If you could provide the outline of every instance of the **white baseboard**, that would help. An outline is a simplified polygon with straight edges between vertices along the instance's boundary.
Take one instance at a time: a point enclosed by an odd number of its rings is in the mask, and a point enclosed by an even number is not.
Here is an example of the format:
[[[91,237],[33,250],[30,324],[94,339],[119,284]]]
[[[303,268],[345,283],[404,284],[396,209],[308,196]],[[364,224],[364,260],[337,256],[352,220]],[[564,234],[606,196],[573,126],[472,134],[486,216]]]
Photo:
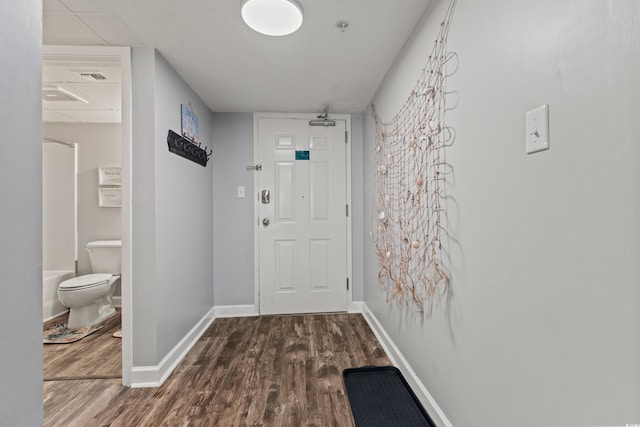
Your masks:
[[[259,312],[257,306],[253,305],[229,305],[225,306],[214,306],[215,318],[236,317],[250,317],[259,316]],[[353,302],[349,304],[348,309],[347,308],[348,313],[363,313],[364,306],[364,302]]]
[[[435,423],[440,427],[453,427],[453,426],[427,389],[418,377],[398,348],[374,315],[367,306],[363,302],[363,315],[391,361],[402,373],[412,388],[416,396],[423,405]]]
[[[256,305],[229,305],[225,306],[215,306],[214,308],[215,318],[236,317],[253,317],[259,315],[258,309]]]
[[[364,312],[364,302],[360,301],[354,301],[349,304],[348,309],[347,308],[348,313],[357,313],[359,314]]]
[[[133,367],[131,373],[131,388],[159,387],[173,371],[176,367],[215,319],[214,312],[214,307],[201,318],[201,319],[187,334],[162,360],[158,365]]]
[[[112,305],[115,307],[121,307],[122,305],[122,297],[120,296],[113,296],[112,299]]]

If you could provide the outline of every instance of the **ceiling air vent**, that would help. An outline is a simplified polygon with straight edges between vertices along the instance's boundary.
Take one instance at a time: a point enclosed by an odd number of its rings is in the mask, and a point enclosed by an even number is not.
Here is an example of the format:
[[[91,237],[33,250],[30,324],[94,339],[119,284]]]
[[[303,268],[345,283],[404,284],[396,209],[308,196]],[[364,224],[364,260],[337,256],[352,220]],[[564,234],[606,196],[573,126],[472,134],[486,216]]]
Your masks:
[[[85,79],[89,81],[103,81],[107,79],[103,74],[97,71],[95,72],[79,72],[78,74]]]

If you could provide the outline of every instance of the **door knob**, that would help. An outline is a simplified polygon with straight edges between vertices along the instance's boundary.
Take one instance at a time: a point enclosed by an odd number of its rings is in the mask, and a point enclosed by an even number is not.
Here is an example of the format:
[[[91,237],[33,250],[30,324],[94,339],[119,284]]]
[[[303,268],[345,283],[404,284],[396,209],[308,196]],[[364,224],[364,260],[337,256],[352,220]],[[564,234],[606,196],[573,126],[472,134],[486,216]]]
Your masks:
[[[263,226],[267,227],[269,225],[270,221],[268,218],[264,218],[262,222],[263,224]]]

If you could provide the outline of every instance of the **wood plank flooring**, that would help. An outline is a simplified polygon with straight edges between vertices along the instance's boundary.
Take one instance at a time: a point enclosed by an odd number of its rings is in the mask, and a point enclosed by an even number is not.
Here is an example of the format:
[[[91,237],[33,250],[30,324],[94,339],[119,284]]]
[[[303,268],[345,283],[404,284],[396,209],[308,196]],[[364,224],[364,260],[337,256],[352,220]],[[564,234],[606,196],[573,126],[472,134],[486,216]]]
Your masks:
[[[356,314],[329,314],[321,315],[278,316],[216,319],[210,327],[161,387],[152,389],[132,389],[120,386],[119,380],[45,381],[45,426],[310,426],[352,426],[353,422],[341,375],[343,369],[367,365],[388,366],[390,362],[363,317]]]
[[[105,327],[76,342],[68,344],[43,344],[44,381],[52,380],[121,378],[122,373],[121,352],[121,338],[113,338],[113,333],[120,330],[120,310],[118,309],[116,314],[105,321]],[[46,329],[60,323],[67,323],[68,314],[64,314],[45,323],[42,328]]]

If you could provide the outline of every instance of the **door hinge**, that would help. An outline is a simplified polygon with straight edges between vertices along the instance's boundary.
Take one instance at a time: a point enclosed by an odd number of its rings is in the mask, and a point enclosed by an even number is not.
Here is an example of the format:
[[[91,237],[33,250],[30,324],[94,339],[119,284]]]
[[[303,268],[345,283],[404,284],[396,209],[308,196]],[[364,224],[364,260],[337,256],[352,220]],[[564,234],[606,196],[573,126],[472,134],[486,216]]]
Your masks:
[[[349,278],[346,279],[347,290],[349,290]]]
[[[346,204],[346,216],[349,217],[349,206],[350,205]]]
[[[348,142],[348,131],[345,130],[345,144],[349,143]]]

